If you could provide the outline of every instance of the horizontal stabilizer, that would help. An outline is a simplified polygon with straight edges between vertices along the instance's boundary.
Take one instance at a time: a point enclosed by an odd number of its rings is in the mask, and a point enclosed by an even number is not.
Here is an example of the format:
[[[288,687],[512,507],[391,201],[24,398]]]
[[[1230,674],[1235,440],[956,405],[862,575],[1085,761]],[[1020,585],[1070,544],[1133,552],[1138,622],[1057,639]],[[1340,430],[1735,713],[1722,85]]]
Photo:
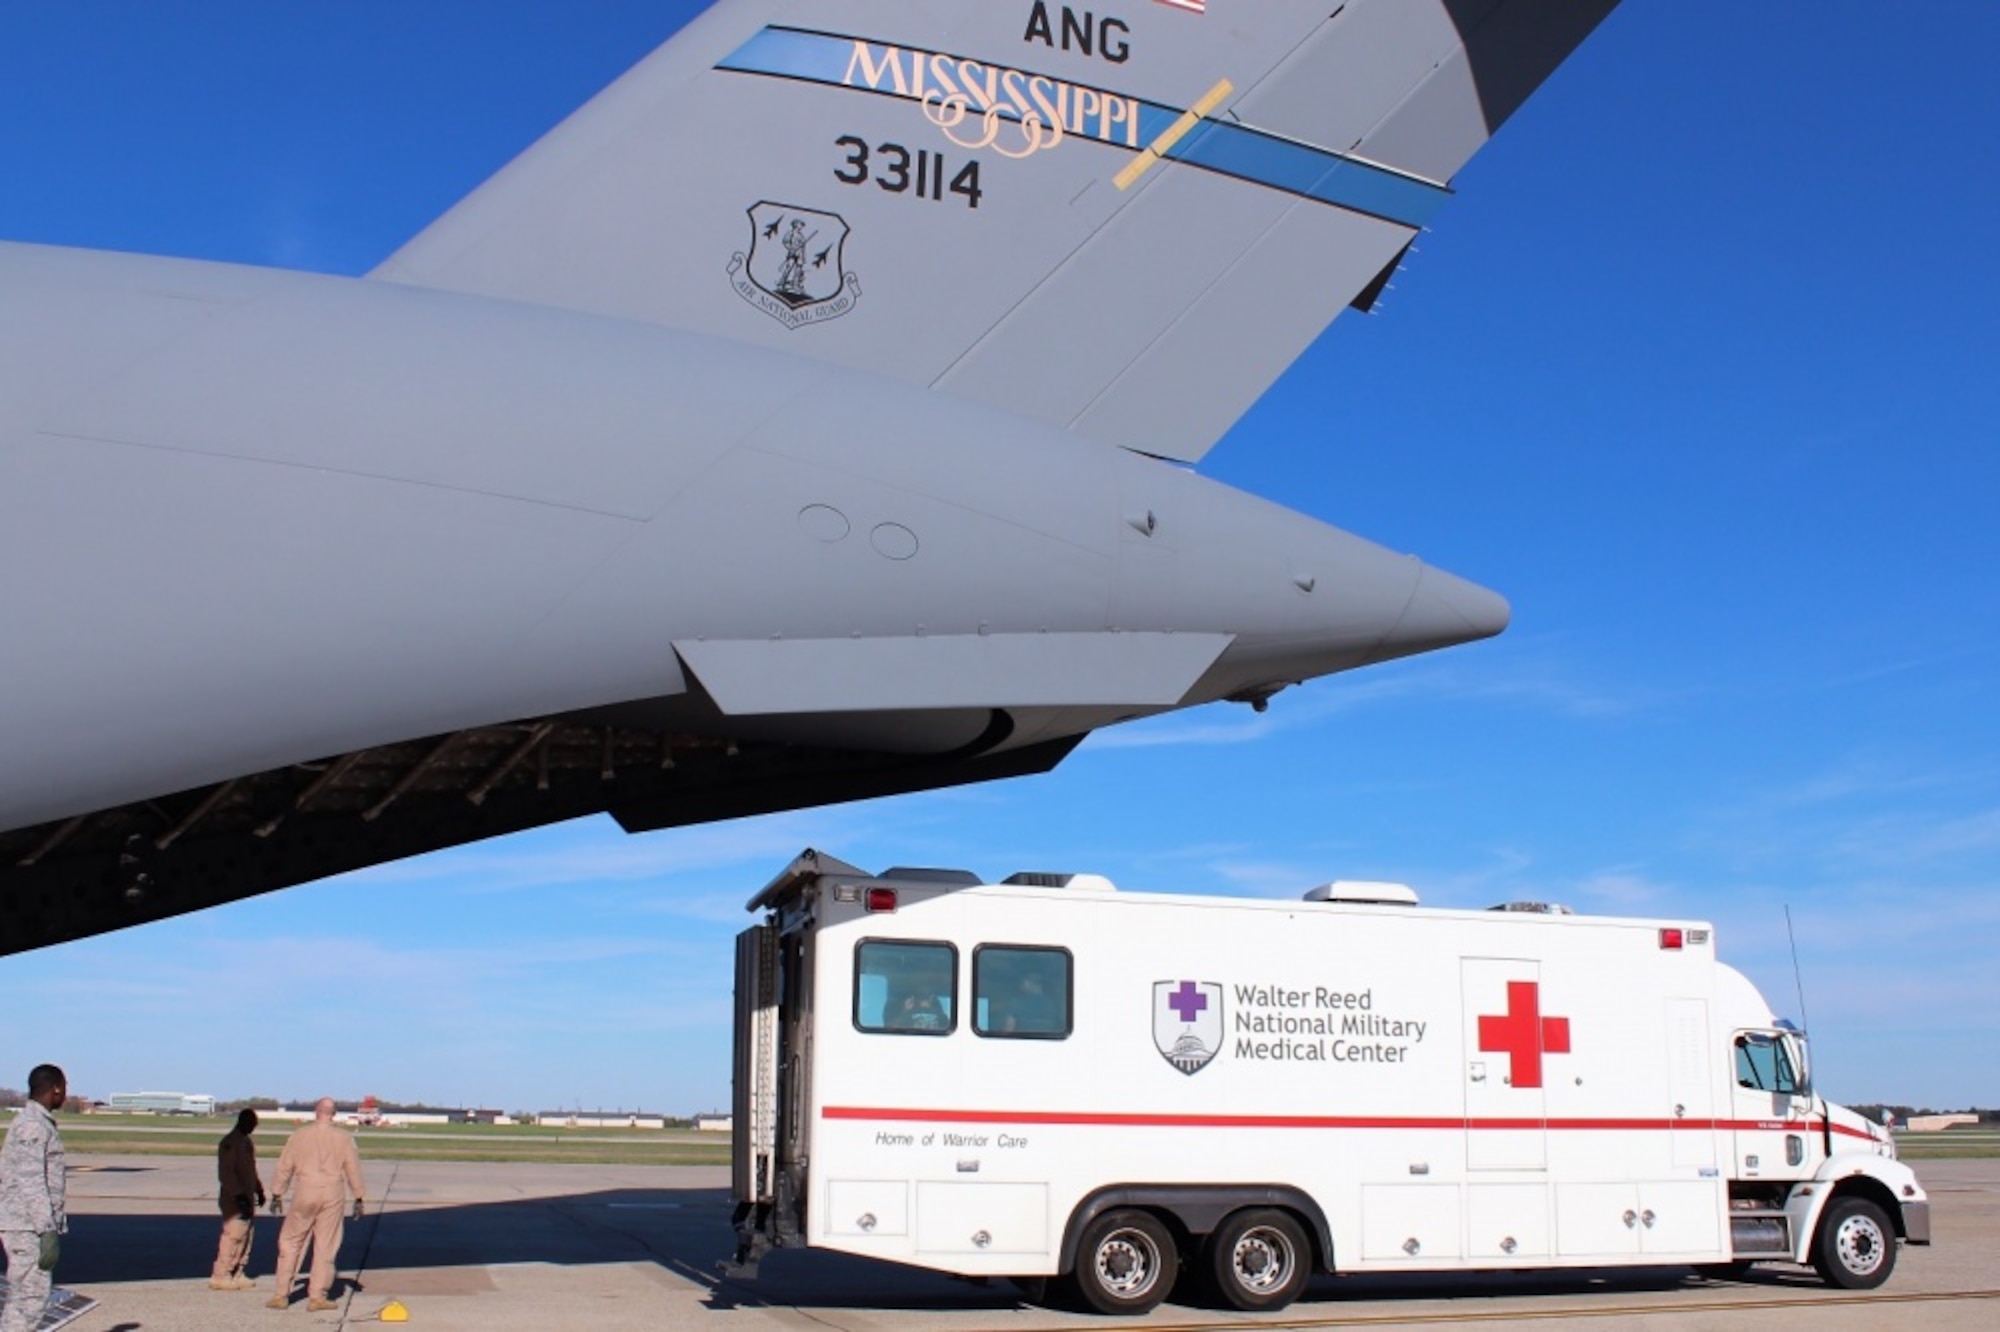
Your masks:
[[[1233,640],[1233,635],[1204,633],[1103,632],[921,636],[873,638],[680,641],[674,645],[684,663],[726,716],[952,708],[1100,706],[1170,707],[1178,704]]]

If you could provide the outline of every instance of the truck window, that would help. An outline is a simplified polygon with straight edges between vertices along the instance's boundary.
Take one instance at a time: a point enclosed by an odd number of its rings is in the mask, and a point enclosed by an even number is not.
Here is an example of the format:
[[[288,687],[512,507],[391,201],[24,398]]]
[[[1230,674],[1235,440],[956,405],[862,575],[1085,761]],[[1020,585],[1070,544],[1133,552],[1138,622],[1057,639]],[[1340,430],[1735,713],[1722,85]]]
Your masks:
[[[860,1030],[922,1035],[946,1035],[955,1029],[956,949],[949,943],[875,940],[856,944],[854,1023]]]
[[[1071,956],[1066,949],[1012,945],[982,945],[973,952],[973,1029],[982,1037],[1059,1040],[1069,1035],[1072,1024]]]
[[[1741,1087],[1786,1094],[1797,1094],[1802,1086],[1782,1042],[1766,1033],[1744,1033],[1737,1037],[1735,1043],[1737,1079]]]

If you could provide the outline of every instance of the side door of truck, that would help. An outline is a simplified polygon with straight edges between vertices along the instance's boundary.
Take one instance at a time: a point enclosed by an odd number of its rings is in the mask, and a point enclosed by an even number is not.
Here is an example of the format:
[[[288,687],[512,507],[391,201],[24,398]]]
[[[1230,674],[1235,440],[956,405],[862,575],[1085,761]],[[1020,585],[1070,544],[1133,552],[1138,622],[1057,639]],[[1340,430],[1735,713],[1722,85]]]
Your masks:
[[[1668,998],[1666,1012],[1669,1113],[1672,1124],[1672,1164],[1678,1169],[1705,1169],[1717,1166],[1717,1136],[1714,1121],[1714,1072],[1707,1003],[1699,998]]]
[[[1531,959],[1461,958],[1462,1019],[1465,1036],[1463,1078],[1468,1170],[1547,1169],[1545,1077],[1545,1055],[1569,1051],[1568,1020],[1541,1013],[1541,964]]]
[[[1811,1176],[1815,1167],[1809,1118],[1811,1102],[1793,1044],[1782,1031],[1751,1029],[1734,1032],[1730,1054],[1733,1077],[1731,1097],[1734,1144],[1733,1171],[1736,1178],[1746,1180],[1793,1180]]]

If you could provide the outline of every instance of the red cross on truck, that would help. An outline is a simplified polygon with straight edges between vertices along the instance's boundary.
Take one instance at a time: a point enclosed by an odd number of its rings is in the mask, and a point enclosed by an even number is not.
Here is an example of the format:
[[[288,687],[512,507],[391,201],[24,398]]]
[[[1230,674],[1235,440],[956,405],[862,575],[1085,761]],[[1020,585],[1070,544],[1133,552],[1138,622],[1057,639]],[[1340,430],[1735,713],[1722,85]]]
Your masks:
[[[1478,1017],[1478,1048],[1483,1052],[1506,1052],[1510,1058],[1509,1084],[1518,1088],[1534,1088],[1542,1086],[1542,1054],[1567,1054],[1571,1050],[1568,1018],[1540,1016],[1538,982],[1516,981],[1507,983],[1507,1013],[1495,1016]]]

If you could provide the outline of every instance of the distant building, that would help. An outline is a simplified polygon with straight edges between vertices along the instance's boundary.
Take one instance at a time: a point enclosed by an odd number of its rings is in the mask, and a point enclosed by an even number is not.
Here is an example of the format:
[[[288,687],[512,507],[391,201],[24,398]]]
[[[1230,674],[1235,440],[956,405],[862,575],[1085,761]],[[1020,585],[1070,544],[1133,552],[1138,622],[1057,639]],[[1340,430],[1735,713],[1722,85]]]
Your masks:
[[[211,1116],[216,1113],[216,1099],[212,1095],[154,1091],[135,1093],[113,1093],[105,1108],[113,1112]]]
[[[641,1111],[565,1110],[559,1109],[537,1113],[535,1120],[538,1125],[571,1128],[612,1128],[665,1129],[664,1115]]]
[[[1973,1125],[1979,1123],[1979,1115],[1971,1113],[1950,1113],[1912,1116],[1905,1121],[1905,1130],[1913,1132],[1927,1132],[1942,1131],[1955,1126]]]
[[[731,1132],[733,1128],[733,1115],[725,1112],[707,1112],[694,1115],[692,1122],[695,1130],[707,1132]]]
[[[515,1122],[503,1112],[491,1109],[429,1108],[422,1110],[408,1110],[385,1107],[378,1102],[373,1105],[364,1102],[353,1105],[336,1104],[335,1122],[355,1128],[384,1128],[427,1125],[470,1124],[511,1124]],[[265,1121],[303,1123],[313,1120],[315,1112],[311,1105],[303,1106],[286,1106],[258,1111]]]

